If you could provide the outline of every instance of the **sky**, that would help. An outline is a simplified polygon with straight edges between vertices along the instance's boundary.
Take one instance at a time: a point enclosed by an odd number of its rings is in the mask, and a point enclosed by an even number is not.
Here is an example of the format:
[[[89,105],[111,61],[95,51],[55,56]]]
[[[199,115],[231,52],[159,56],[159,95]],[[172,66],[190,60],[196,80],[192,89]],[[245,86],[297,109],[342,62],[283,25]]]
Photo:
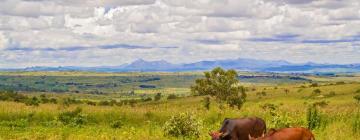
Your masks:
[[[308,62],[345,64],[354,63],[360,63],[360,0],[355,0],[0,0],[0,68],[11,68],[37,66],[115,66],[141,59],[150,61],[159,60],[165,60],[172,63],[187,63],[205,60],[248,58],[267,60],[284,60],[295,63],[304,63]]]

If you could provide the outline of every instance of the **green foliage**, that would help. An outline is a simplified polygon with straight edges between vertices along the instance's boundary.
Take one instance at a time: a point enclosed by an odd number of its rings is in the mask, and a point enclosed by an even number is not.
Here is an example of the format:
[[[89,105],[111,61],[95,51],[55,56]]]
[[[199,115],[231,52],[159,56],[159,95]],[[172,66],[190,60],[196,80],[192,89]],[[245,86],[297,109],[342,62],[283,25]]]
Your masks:
[[[314,102],[313,105],[315,107],[319,106],[320,107],[324,107],[328,106],[329,102],[325,101],[317,101],[319,102]]]
[[[116,120],[110,123],[110,127],[116,129],[121,128],[124,124],[122,120]]]
[[[210,101],[210,97],[206,96],[207,97],[204,97],[202,101],[203,103],[204,108],[208,110],[210,110],[210,106],[211,102]]]
[[[82,114],[82,109],[79,107],[72,111],[69,111],[63,112],[58,115],[57,120],[61,122],[61,123],[65,125],[76,126],[81,126],[85,124],[86,124],[87,120],[87,116],[86,114]]]
[[[147,102],[152,101],[152,98],[151,97],[147,97],[142,99],[143,102]]]
[[[360,113],[358,112],[352,122],[352,130],[354,134],[358,134],[360,131]]]
[[[290,127],[295,123],[294,119],[290,117],[288,113],[282,114],[280,114],[280,112],[278,110],[279,107],[277,105],[269,103],[267,103],[263,105],[260,107],[269,113],[271,117],[270,124],[268,124],[266,125],[270,128],[279,128]]]
[[[320,85],[317,83],[313,83],[308,87],[318,87]]]
[[[307,125],[310,130],[313,130],[317,128],[320,128],[322,123],[322,119],[319,112],[317,107],[315,106],[310,106],[307,111]]]
[[[360,95],[355,95],[353,98],[358,101],[359,104],[360,102]]]
[[[2,121],[0,122],[0,126],[10,127],[11,129],[20,128],[24,128],[28,126],[29,125],[28,120],[24,119],[19,119],[21,120],[7,121]]]
[[[314,89],[312,93],[315,94],[320,94],[321,92],[321,90],[319,89]]]
[[[235,107],[240,108],[245,101],[246,99],[245,89],[244,87],[239,85],[239,82],[237,78],[238,76],[236,71],[234,70],[223,70],[222,68],[218,67],[211,70],[213,71],[208,72],[204,72],[205,78],[198,79],[195,81],[195,85],[191,85],[191,92],[195,95],[209,95],[214,97],[220,102],[224,102],[228,103],[231,107]]]
[[[25,105],[30,106],[39,106],[40,100],[36,97],[35,96],[26,100]]]
[[[112,104],[110,102],[106,100],[101,100],[103,101],[99,101],[97,104],[97,105],[102,106],[110,106]]]
[[[25,102],[28,98],[28,97],[22,94],[20,94],[16,92],[13,90],[2,90],[4,91],[0,91],[0,101],[10,101],[21,102]]]
[[[170,94],[167,98],[168,100],[171,99],[176,99],[178,97],[174,94]]]
[[[164,130],[164,134],[167,136],[180,137],[199,137],[201,128],[202,128],[202,122],[194,117],[195,116],[189,113],[181,113],[171,117],[168,121],[165,122]]]
[[[157,93],[154,98],[154,101],[159,101],[160,100],[162,95],[160,94],[162,93]]]
[[[268,94],[264,91],[260,92],[257,92],[256,95],[259,96],[266,96]]]

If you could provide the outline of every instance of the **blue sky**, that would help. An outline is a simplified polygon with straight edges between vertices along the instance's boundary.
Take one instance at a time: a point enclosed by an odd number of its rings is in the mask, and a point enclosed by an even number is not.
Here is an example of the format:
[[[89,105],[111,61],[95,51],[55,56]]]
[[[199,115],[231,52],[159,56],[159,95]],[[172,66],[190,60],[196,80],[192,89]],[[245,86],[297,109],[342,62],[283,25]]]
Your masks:
[[[185,63],[204,60],[247,58],[270,60],[285,60],[296,63],[314,62],[321,63],[360,63],[360,1],[356,0],[103,0],[99,1],[91,0],[0,0],[0,67],[59,66],[93,66],[106,65],[113,66],[131,62],[137,59],[152,60],[164,60],[174,63]]]

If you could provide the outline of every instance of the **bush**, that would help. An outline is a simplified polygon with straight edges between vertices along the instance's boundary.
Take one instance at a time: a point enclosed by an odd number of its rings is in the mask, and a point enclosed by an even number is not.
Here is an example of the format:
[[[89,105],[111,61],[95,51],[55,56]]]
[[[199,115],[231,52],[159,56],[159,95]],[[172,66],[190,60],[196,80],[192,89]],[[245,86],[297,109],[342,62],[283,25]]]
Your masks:
[[[336,93],[334,91],[330,91],[329,94],[325,95],[325,97],[332,97],[336,96]]]
[[[316,106],[311,106],[308,108],[307,117],[307,124],[309,129],[312,130],[313,130],[320,127],[321,123],[321,119],[320,115]]]
[[[359,134],[360,130],[360,113],[357,113],[357,114],[353,120],[352,123],[352,130],[354,134]]]
[[[82,111],[82,109],[78,107],[78,108],[74,109],[76,110],[71,111],[63,112],[59,114],[57,118],[62,124],[67,125],[76,126],[80,126],[86,124],[87,120],[87,119],[86,115],[81,113]]]
[[[33,98],[28,98],[30,99],[26,100],[25,105],[30,106],[39,106],[40,101],[39,101],[37,97],[31,97]]]
[[[271,117],[271,123],[269,124],[267,124],[269,128],[278,128],[291,127],[295,122],[293,118],[289,117],[290,116],[286,113],[287,114],[279,114],[278,108],[279,107],[275,105],[270,103],[267,103],[263,105],[260,107],[266,111],[268,111]]]
[[[328,102],[324,101],[320,101],[313,103],[314,108],[315,107],[319,106],[320,107],[324,107],[328,105]]]
[[[171,117],[165,124],[164,128],[164,132],[166,136],[181,137],[199,137],[201,128],[201,121],[196,119],[192,114],[188,113],[182,113]]]
[[[162,93],[157,93],[154,98],[155,101],[159,101],[160,100],[162,95],[160,94]]]
[[[148,98],[143,98],[142,101],[145,102],[152,101],[152,98],[150,97],[146,97]]]
[[[101,101],[97,103],[97,105],[102,106],[110,106],[111,105],[110,102],[105,100],[106,101]]]
[[[2,126],[9,127],[13,129],[18,128],[24,128],[28,126],[29,125],[28,120],[24,119],[19,119],[21,120],[11,121],[2,121],[0,122],[0,126]]]
[[[312,87],[318,87],[320,85],[317,83],[313,83],[309,86]]]
[[[168,100],[171,99],[176,99],[178,97],[174,94],[170,94],[167,98]]]
[[[210,97],[204,97],[203,102],[204,109],[205,107],[208,111],[210,108]]]
[[[123,122],[120,120],[116,120],[112,122],[111,121],[110,127],[113,128],[118,129],[116,128],[121,128],[123,126]]]
[[[320,94],[321,92],[321,90],[319,89],[315,89],[314,91],[313,89],[313,94]]]
[[[354,95],[354,99],[358,101],[359,104],[360,102],[360,95],[356,95],[355,97]]]

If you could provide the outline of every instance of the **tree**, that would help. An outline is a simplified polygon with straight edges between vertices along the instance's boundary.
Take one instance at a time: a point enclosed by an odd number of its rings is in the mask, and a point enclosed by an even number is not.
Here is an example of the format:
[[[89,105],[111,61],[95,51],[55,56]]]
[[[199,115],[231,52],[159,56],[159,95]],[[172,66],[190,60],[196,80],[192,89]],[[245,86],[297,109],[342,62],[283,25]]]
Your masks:
[[[194,85],[191,86],[191,90],[192,94],[197,95],[209,95],[216,98],[217,101],[221,103],[225,102],[232,107],[236,107],[240,109],[246,98],[245,89],[242,85],[241,87],[237,78],[238,76],[236,71],[231,69],[229,70],[225,70],[219,67],[218,67],[211,70],[213,71],[208,72],[204,72],[205,78],[201,78],[196,80]]]

